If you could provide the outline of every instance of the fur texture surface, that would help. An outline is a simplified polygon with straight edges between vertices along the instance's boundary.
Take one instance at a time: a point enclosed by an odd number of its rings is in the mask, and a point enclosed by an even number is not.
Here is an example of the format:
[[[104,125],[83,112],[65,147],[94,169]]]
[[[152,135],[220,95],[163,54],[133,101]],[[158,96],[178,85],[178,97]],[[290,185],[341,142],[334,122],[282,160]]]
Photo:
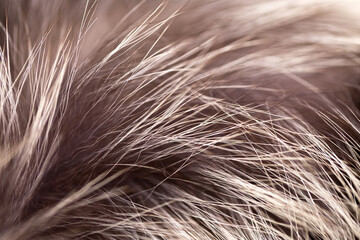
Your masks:
[[[359,160],[360,128],[360,1],[302,0],[141,1],[120,0],[90,1],[0,0],[0,240],[81,239],[190,239],[210,240],[261,239],[360,239],[360,164]]]

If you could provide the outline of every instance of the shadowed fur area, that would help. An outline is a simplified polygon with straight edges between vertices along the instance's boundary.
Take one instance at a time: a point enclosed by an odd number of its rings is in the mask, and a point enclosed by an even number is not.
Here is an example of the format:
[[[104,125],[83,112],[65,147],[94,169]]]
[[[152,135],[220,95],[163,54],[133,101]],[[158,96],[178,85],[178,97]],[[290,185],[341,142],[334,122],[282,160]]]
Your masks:
[[[90,1],[0,0],[0,240],[132,239],[175,240],[260,240],[264,239],[345,240],[360,239],[360,3],[356,0],[335,1],[329,0],[254,0],[168,1],[108,0]]]

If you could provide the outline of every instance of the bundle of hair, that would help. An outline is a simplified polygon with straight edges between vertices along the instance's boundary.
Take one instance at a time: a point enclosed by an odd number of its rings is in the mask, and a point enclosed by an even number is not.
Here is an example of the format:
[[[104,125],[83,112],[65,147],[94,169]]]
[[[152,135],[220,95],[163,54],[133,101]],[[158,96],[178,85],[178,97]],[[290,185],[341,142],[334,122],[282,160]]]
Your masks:
[[[244,239],[360,239],[360,54],[360,3],[355,1],[309,0],[137,1],[88,1],[0,0],[0,240],[131,239],[227,240]]]

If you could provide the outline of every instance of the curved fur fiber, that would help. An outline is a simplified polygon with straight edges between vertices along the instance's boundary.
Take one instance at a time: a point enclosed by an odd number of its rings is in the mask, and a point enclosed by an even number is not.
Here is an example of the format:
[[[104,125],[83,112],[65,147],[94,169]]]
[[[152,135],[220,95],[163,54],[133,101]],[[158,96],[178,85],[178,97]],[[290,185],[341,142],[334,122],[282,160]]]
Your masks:
[[[359,161],[360,121],[359,55],[360,49],[359,1],[302,0],[146,1],[89,1],[1,0],[0,69],[0,240],[81,239],[225,239],[360,239],[360,165]]]

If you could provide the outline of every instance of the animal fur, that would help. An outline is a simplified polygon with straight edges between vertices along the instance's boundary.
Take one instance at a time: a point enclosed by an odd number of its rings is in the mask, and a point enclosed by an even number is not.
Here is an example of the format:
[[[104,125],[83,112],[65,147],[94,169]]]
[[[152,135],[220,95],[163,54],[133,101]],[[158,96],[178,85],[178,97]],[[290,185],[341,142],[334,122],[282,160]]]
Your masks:
[[[360,165],[359,161],[360,125],[360,1],[303,0],[143,1],[89,1],[1,0],[0,5],[0,234],[0,240],[89,239],[223,239],[360,239]]]

